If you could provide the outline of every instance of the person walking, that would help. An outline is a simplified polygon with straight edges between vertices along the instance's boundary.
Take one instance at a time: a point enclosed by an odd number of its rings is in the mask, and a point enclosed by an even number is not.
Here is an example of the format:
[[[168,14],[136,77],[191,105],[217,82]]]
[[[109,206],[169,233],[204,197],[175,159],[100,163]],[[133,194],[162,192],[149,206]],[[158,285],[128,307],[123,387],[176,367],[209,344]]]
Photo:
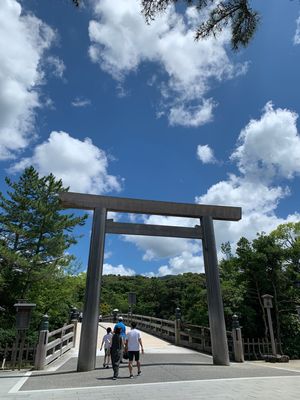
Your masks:
[[[128,361],[129,359],[128,366],[129,370],[130,378],[133,378],[133,361],[135,358],[136,364],[137,362],[138,375],[142,374],[141,373],[140,352],[140,346],[142,354],[144,354],[144,350],[143,345],[141,338],[140,333],[136,328],[136,323],[132,321],[131,326],[131,330],[132,331],[128,332],[125,345],[125,349],[128,353]]]
[[[101,342],[100,352],[102,349],[104,344],[104,355],[103,368],[109,368],[110,358],[110,350],[112,342],[112,338],[113,334],[112,335],[112,330],[109,326],[106,330],[107,333],[103,336],[102,343]]]
[[[121,329],[122,328],[118,327],[114,329],[114,333],[112,337],[111,348],[111,356],[113,372],[113,380],[115,380],[118,378],[120,361],[121,361],[121,356],[123,349],[123,342],[122,338],[120,334],[121,333]]]
[[[118,319],[118,323],[115,325],[114,330],[117,328],[120,328],[121,330],[121,331],[120,335],[123,341],[123,347],[121,353],[121,358],[120,363],[124,362],[123,361],[123,352],[125,344],[126,336],[126,327],[123,321],[123,317],[121,316],[119,316]]]

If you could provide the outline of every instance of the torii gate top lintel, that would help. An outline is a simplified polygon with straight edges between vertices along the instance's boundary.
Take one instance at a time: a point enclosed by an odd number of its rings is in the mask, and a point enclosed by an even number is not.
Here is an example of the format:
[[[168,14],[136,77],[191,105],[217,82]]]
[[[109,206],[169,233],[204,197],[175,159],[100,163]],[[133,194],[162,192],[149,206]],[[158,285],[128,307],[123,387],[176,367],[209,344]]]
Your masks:
[[[220,220],[237,221],[241,219],[241,208],[239,207],[209,205],[186,203],[182,203],[159,201],[114,197],[98,195],[69,192],[63,192],[58,195],[64,208],[69,208],[91,210],[98,208],[103,208],[109,211],[129,213],[160,215],[183,217],[198,218],[204,216],[208,216],[215,220]]]

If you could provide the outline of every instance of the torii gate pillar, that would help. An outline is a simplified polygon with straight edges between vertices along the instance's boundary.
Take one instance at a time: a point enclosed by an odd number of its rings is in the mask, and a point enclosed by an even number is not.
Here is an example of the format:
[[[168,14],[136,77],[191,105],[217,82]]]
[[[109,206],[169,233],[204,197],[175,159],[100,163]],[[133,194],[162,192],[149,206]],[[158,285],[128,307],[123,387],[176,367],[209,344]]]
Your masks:
[[[94,210],[92,230],[90,244],[89,256],[86,283],[85,299],[83,313],[83,320],[80,341],[77,370],[80,372],[94,370],[96,363],[96,356],[98,329],[100,293],[102,276],[104,252],[105,238],[106,210],[105,208],[95,208]]]
[[[220,285],[218,265],[215,240],[213,222],[213,218],[205,216],[201,218],[203,252],[206,281],[208,305],[209,321],[211,336],[213,363],[216,365],[230,365],[229,358],[227,339],[222,297]]]

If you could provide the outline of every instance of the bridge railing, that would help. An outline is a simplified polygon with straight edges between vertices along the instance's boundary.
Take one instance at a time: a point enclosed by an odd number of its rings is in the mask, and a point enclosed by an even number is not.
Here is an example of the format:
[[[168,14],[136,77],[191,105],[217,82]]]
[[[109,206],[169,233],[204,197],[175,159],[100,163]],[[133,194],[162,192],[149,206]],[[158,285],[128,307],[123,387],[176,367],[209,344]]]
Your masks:
[[[41,330],[39,336],[39,341],[37,347],[35,361],[35,369],[42,370],[48,365],[55,360],[60,357],[69,350],[75,346],[76,334],[77,322],[66,325],[66,323],[63,327],[51,332],[47,330]]]
[[[142,330],[150,333],[154,335],[167,340],[171,342],[175,342],[175,326],[174,321],[146,316],[133,314],[129,316],[129,315],[125,314],[127,315],[123,315],[124,321],[129,325],[133,321],[137,323],[138,327]]]
[[[0,367],[2,370],[7,369],[11,369],[13,370],[17,367],[19,369],[32,366],[34,362],[36,350],[36,345],[30,344],[26,341],[23,346],[20,343],[17,347],[15,343],[12,345],[7,344],[4,346],[0,346]]]
[[[271,355],[272,353],[272,347],[271,343],[268,339],[264,338],[256,338],[248,339],[250,338],[245,338],[244,340],[243,338],[243,343],[245,359],[248,360],[258,360],[265,359],[267,355]],[[275,345],[277,352],[277,354],[280,354],[280,347],[278,342],[275,338]]]
[[[212,350],[210,334],[210,329],[206,327],[191,324],[181,323],[175,320],[169,320],[134,314],[121,314],[125,323],[128,325],[133,321],[137,323],[139,329],[146,332],[180,346],[186,347],[209,354],[212,354]],[[230,356],[233,360],[233,343],[232,332],[227,331],[227,335]],[[113,317],[105,317],[103,321],[111,321]]]
[[[121,314],[125,322],[128,326],[133,321],[137,323],[139,329],[146,332],[175,344],[186,347],[212,355],[212,350],[210,333],[210,329],[207,327],[184,323],[180,321],[163,319],[141,315],[133,314]],[[241,335],[241,328],[226,331],[230,359],[234,361],[241,362],[245,359],[250,360],[254,360],[265,359],[266,355],[272,354],[272,349],[270,340],[265,338],[247,339],[243,339]],[[112,321],[112,316],[102,318],[105,321]],[[276,346],[278,354],[280,354],[278,342],[276,340]]]

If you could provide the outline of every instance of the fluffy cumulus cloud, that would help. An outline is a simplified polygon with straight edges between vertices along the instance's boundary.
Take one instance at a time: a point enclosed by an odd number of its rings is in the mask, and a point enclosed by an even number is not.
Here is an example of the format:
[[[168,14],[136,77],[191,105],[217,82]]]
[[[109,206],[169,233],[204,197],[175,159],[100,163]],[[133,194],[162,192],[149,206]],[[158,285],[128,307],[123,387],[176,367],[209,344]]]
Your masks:
[[[212,80],[221,81],[245,72],[245,65],[233,65],[226,54],[225,46],[229,41],[229,36],[226,28],[218,39],[210,38],[198,42],[194,40],[195,27],[200,23],[200,17],[195,8],[189,8],[184,15],[178,14],[173,6],[169,7],[166,12],[158,16],[150,25],[146,24],[141,12],[141,4],[135,0],[124,1],[120,0],[93,0],[95,17],[89,24],[89,33],[91,44],[89,51],[90,57],[93,62],[98,63],[103,70],[111,74],[116,80],[121,81],[132,71],[136,71],[143,62],[152,62],[157,64],[163,71],[164,82],[160,84],[162,100],[160,115],[167,114],[170,124],[178,124],[186,126],[199,126],[211,120],[213,116],[213,110],[216,105],[214,100],[207,97]]]
[[[38,86],[41,82],[44,75],[41,69],[42,61],[45,51],[49,49],[55,37],[54,31],[48,26],[40,20],[31,14],[27,15],[22,14],[22,9],[20,4],[15,0],[2,0],[0,10],[0,51],[1,55],[0,74],[0,159],[6,159],[13,158],[15,153],[25,148],[34,136],[34,130],[35,110],[41,105],[38,92]]]
[[[263,109],[260,118],[251,120],[241,132],[238,139],[237,145],[231,156],[231,161],[237,164],[238,174],[229,174],[227,179],[212,185],[207,192],[196,197],[195,202],[201,204],[222,205],[242,207],[242,219],[237,222],[218,221],[214,223],[218,251],[222,243],[229,241],[234,249],[238,240],[243,236],[251,240],[256,236],[257,232],[264,232],[268,233],[276,228],[279,224],[299,221],[300,214],[296,212],[284,217],[279,217],[277,212],[278,206],[285,197],[291,195],[291,191],[287,184],[300,173],[300,139],[296,124],[298,115],[291,110],[274,107],[271,103],[267,103]],[[203,272],[203,260],[199,241],[180,239],[158,238],[141,238],[127,238],[143,251],[145,260],[159,259],[167,258],[156,272],[152,272],[149,276],[175,274],[186,272]],[[151,216],[144,221],[148,223],[191,226],[198,224],[197,220],[155,216]]]
[[[276,209],[279,203],[289,192],[287,188],[268,186],[262,183],[248,181],[247,179],[231,175],[227,181],[221,181],[214,185],[203,195],[197,197],[196,202],[203,204],[228,205],[242,207],[242,220],[235,222],[215,221],[215,230],[218,249],[222,243],[229,241],[235,246],[236,242],[243,236],[253,240],[257,232],[269,232],[276,228],[278,224],[286,222],[285,220],[276,216]],[[297,217],[295,214],[287,217],[288,221],[295,221]]]
[[[125,267],[121,264],[114,266],[110,264],[106,263],[104,263],[103,266],[103,273],[104,275],[108,275],[112,274],[113,275],[132,276],[136,275],[136,273],[133,269],[126,267]]]
[[[259,119],[252,119],[240,133],[237,146],[231,157],[232,161],[236,162],[240,175],[230,175],[226,181],[221,181],[214,185],[204,194],[196,198],[197,203],[238,206],[242,208],[243,215],[240,222],[215,222],[217,241],[219,246],[222,242],[229,241],[234,245],[241,236],[245,236],[250,239],[254,238],[257,232],[270,232],[282,223],[299,221],[300,214],[295,213],[282,218],[278,217],[276,212],[280,201],[291,194],[288,184],[292,178],[300,173],[300,139],[296,124],[298,115],[291,110],[279,108],[275,109],[270,101],[265,106]]]
[[[257,120],[253,119],[248,124],[241,132],[239,139],[239,145],[231,157],[232,160],[237,162],[239,169],[242,174],[246,175],[248,180],[263,180],[267,182],[272,182],[274,178],[291,178],[295,175],[300,173],[300,139],[296,125],[298,114],[287,109],[275,109],[270,101],[264,108],[263,113],[261,118]]]
[[[203,162],[205,164],[211,163],[215,163],[216,161],[213,151],[208,145],[198,145],[197,148],[197,158]]]
[[[132,236],[124,236],[124,240],[135,244],[143,253],[143,260],[148,261],[164,259],[168,259],[168,264],[160,266],[157,273],[158,276],[188,272],[203,272],[203,263],[199,254],[201,249],[201,245],[199,241],[187,239],[162,237]],[[193,227],[200,224],[200,220],[189,218],[171,217],[155,215],[142,218],[145,224],[177,226]]]
[[[295,34],[293,39],[293,43],[296,45],[299,45],[300,43],[300,16],[299,16],[296,21],[296,29]]]
[[[52,173],[58,178],[62,179],[65,186],[70,186],[70,190],[78,192],[94,193],[101,194],[110,191],[119,191],[121,188],[121,181],[115,176],[108,174],[108,158],[105,152],[93,144],[91,139],[87,138],[82,141],[71,136],[65,132],[59,132],[53,131],[50,135],[47,141],[43,142],[35,147],[32,157],[23,159],[14,165],[11,172],[22,170],[29,165],[33,165],[40,173],[44,175]]]
[[[200,273],[204,272],[204,267],[203,258],[200,254],[198,255],[195,253],[184,251],[179,255],[170,259],[168,264],[160,266],[158,269],[157,276],[174,275],[181,274],[187,272]],[[199,242],[199,246],[201,246],[200,244]]]

